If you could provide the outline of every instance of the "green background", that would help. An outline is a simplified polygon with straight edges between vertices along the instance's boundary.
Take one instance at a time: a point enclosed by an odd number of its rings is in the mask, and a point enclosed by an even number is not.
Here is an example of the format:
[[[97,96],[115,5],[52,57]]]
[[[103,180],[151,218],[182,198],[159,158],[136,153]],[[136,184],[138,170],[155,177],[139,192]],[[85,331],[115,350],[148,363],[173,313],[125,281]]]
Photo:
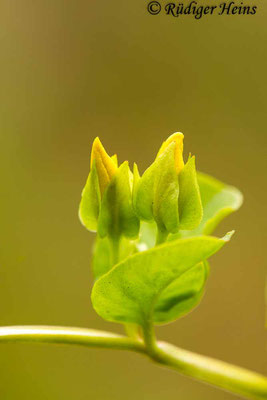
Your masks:
[[[90,303],[91,275],[89,267],[93,236],[82,227],[77,216],[80,194],[89,170],[89,152],[94,136],[99,135],[109,153],[117,153],[120,161],[137,162],[142,172],[151,163],[162,141],[171,133],[181,130],[185,135],[185,156],[190,152],[196,155],[198,168],[240,188],[246,197],[241,210],[223,223],[217,233],[222,234],[234,228],[237,232],[229,245],[212,259],[211,273],[205,297],[198,309],[175,323],[158,329],[158,336],[188,349],[266,373],[266,333],[264,329],[264,259],[266,232],[266,130],[266,67],[267,5],[255,0],[259,8],[256,16],[207,16],[198,21],[189,16],[176,19],[165,15],[151,16],[146,12],[146,0],[78,0],[74,1],[64,0],[2,0],[0,6],[0,175],[1,181],[0,212],[0,325],[23,324],[53,324],[122,331],[120,326],[102,321],[93,310]],[[231,400],[233,396],[155,366],[140,356],[121,352],[41,345],[1,344],[0,371],[0,400],[30,399],[101,400],[143,399],[150,400],[182,399],[187,400]]]

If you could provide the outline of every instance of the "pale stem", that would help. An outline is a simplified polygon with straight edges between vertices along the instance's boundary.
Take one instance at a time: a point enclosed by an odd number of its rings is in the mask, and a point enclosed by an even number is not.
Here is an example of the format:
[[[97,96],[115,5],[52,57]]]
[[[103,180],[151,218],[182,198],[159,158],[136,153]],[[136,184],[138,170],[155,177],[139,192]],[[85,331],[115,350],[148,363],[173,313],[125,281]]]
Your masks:
[[[89,347],[113,349],[119,349],[132,350],[138,352],[146,352],[143,343],[122,335],[90,329],[80,328],[49,326],[8,326],[6,327],[0,327],[0,342],[35,342],[44,343],[67,344],[80,345]]]
[[[120,238],[116,236],[112,237],[109,237],[110,246],[111,250],[111,261],[113,266],[118,263],[119,259],[120,240]]]

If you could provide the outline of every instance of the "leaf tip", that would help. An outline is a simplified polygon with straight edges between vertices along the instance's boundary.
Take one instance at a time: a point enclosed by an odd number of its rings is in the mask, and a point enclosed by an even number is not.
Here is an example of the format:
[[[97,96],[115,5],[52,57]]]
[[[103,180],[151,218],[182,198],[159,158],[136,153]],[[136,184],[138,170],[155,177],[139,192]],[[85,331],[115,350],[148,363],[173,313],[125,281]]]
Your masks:
[[[230,240],[235,232],[235,230],[233,230],[229,232],[220,240],[222,240],[226,242],[230,241]]]

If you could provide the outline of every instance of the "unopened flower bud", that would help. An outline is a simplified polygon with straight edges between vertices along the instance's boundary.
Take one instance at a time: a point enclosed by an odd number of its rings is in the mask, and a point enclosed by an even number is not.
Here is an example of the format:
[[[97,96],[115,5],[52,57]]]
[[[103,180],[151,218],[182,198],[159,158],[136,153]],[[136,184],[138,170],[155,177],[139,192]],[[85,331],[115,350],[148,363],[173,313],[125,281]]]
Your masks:
[[[189,157],[188,162],[184,165],[183,156],[183,141],[184,135],[181,133],[173,133],[162,145],[155,160],[138,181],[134,193],[134,204],[136,212],[140,219],[147,220],[154,220],[157,224],[159,231],[163,233],[163,236],[169,233],[176,233],[178,230],[193,229],[200,223],[202,216],[202,208],[201,199],[196,174],[194,157]]]
[[[117,169],[117,166],[113,159],[108,155],[103,146],[98,136],[93,143],[91,155],[91,169],[95,161],[96,170],[98,177],[99,184],[101,196],[102,197],[105,190],[107,186],[110,182],[113,177],[116,173]]]
[[[133,209],[132,198],[132,183],[133,177],[127,161],[117,167],[117,156],[110,157],[105,150],[98,137],[93,141],[91,156],[91,169],[85,186],[82,193],[82,197],[79,210],[79,214],[81,221],[86,228],[92,231],[97,231],[99,236],[103,238],[107,236],[117,241],[121,235],[130,238],[137,237],[139,230],[139,220],[135,214]]]

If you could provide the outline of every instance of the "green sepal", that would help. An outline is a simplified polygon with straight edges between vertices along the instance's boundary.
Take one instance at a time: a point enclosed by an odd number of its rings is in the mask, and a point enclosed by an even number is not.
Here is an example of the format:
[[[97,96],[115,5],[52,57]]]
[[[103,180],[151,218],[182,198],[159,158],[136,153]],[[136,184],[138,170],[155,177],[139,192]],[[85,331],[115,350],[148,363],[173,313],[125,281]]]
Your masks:
[[[132,190],[133,204],[134,210],[136,210],[137,194],[138,185],[140,180],[140,176],[137,164],[135,163],[134,162],[133,169],[133,185]]]
[[[104,192],[99,217],[97,230],[101,238],[108,236],[112,238],[118,238],[122,235],[129,238],[134,238],[138,235],[140,223],[133,210],[132,197],[132,175],[129,169],[128,162],[124,162],[119,168]]]
[[[106,320],[123,323],[136,323],[143,326],[149,320],[154,320],[154,310],[157,306],[157,301],[161,293],[174,281],[199,263],[205,260],[218,251],[230,238],[232,234],[228,234],[222,239],[206,236],[183,239],[165,243],[156,247],[129,257],[115,266],[107,273],[97,280],[93,288],[92,295],[92,303],[97,313]],[[168,313],[165,322],[169,321]]]
[[[101,200],[100,191],[97,172],[95,163],[94,161],[85,186],[83,190],[80,204],[79,209],[79,217],[82,224],[89,230],[94,232],[97,230],[97,226]]]
[[[148,221],[155,220],[160,231],[177,232],[179,225],[178,198],[179,194],[179,187],[178,178],[175,169],[174,155],[175,143],[171,143],[166,149],[153,163],[144,173],[137,184],[135,199],[135,210],[140,219]]]
[[[206,174],[198,172],[197,177],[199,185],[203,208],[203,217],[199,226],[195,229],[190,231],[188,230],[182,230],[177,234],[169,236],[168,240],[175,240],[179,238],[195,236],[203,234],[207,235],[212,234],[219,223],[230,214],[239,209],[242,204],[243,200],[242,194],[239,190],[232,186],[227,185],[216,179]]]
[[[186,230],[191,230],[196,228],[200,223],[203,215],[203,211],[202,204],[195,166],[195,157],[190,157],[182,170],[179,175],[179,198],[178,202],[179,206],[179,212],[180,222],[179,229]]]

